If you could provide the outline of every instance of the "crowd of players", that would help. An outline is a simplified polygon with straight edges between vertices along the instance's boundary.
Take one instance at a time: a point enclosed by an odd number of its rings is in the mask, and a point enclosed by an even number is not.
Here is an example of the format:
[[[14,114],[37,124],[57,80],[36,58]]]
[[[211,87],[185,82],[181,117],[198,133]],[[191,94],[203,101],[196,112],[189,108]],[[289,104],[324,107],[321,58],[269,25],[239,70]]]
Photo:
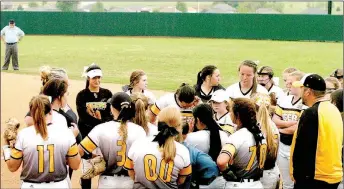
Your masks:
[[[299,179],[304,175],[296,173],[292,164],[296,133],[302,113],[313,105],[306,97],[305,87],[319,93],[319,101],[331,101],[343,117],[343,69],[338,69],[325,79],[316,74],[307,74],[295,68],[288,68],[283,71],[284,89],[279,87],[272,68],[268,66],[258,67],[254,61],[245,60],[238,67],[239,81],[226,88],[220,85],[220,70],[214,65],[205,66],[197,75],[197,82],[194,86],[184,83],[173,93],[168,93],[157,99],[147,88],[147,75],[142,71],[134,71],[130,77],[130,84],[123,87],[121,92],[113,92],[100,86],[103,75],[100,67],[94,64],[90,65],[85,71],[86,85],[76,96],[76,114],[68,104],[68,77],[65,69],[42,67],[40,71],[42,83],[41,93],[33,98],[29,104],[30,109],[25,118],[26,127],[19,132],[14,146],[3,146],[4,158],[10,171],[17,171],[22,164],[21,177],[22,183],[21,188],[71,188],[71,178],[73,170],[77,170],[82,161],[83,173],[89,170],[86,161],[99,156],[105,160],[106,168],[99,178],[98,188],[264,188],[275,189],[281,185],[284,189],[293,188],[312,187],[310,181]],[[308,160],[317,166],[310,175],[314,176],[307,179],[324,182],[326,188],[337,188],[342,176],[338,179],[338,172],[342,172],[342,151],[339,156],[333,155],[327,160],[329,169],[322,170],[323,177],[317,177],[320,161]],[[91,179],[80,179],[81,188],[91,188]],[[338,143],[342,147],[343,136],[342,129],[338,139],[326,138]],[[315,156],[319,159],[324,158],[317,150]],[[332,154],[330,147],[326,153]],[[340,167],[336,162],[340,158]],[[324,83],[325,87],[318,87]],[[341,119],[339,124],[343,127]]]

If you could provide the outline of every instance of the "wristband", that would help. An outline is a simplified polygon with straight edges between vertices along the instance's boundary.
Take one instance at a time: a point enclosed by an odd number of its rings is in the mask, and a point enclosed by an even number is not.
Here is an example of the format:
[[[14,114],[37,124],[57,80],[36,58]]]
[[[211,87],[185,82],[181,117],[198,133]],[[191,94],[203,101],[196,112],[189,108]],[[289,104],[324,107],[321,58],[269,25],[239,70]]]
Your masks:
[[[3,151],[4,160],[6,161],[10,159],[11,157],[11,147],[10,149],[9,145],[6,145],[2,147]]]

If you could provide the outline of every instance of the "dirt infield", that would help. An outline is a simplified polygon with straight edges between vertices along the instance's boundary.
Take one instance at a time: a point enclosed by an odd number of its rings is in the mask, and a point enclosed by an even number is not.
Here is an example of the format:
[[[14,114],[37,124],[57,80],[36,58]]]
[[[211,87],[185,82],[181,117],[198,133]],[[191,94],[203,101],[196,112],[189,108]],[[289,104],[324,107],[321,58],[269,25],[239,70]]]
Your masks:
[[[5,125],[5,121],[11,117],[16,117],[21,123],[21,128],[25,127],[24,124],[24,117],[29,109],[28,105],[31,97],[38,94],[41,86],[40,76],[14,74],[12,73],[3,73],[2,71],[1,76],[1,136],[2,138],[3,133],[3,129]],[[21,181],[20,180],[20,173],[21,169],[14,173],[11,173],[8,169],[3,159],[1,161],[1,188],[20,188]],[[85,87],[85,81],[70,80],[70,86],[69,90],[70,94],[68,99],[71,106],[76,111],[75,105],[75,101],[77,93]],[[120,91],[121,91],[121,85],[105,83],[101,86],[110,90],[114,93]],[[80,170],[74,172],[72,180],[73,188],[80,188],[79,181],[80,174]],[[157,97],[161,96],[165,92],[161,91],[152,91]],[[96,188],[98,183],[95,178],[91,187]],[[1,145],[3,145],[3,142],[1,138]]]

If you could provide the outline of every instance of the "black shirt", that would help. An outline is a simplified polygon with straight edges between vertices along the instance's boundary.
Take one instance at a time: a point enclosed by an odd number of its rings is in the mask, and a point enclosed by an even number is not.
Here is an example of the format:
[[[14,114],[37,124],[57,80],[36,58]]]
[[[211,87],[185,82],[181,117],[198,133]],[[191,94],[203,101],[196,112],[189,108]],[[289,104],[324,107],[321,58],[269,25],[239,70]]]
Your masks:
[[[110,90],[102,88],[100,88],[98,93],[92,92],[87,88],[82,90],[77,94],[76,101],[76,105],[79,118],[78,125],[81,134],[83,138],[87,136],[90,131],[97,125],[108,121],[113,120],[113,118],[111,114],[110,106],[107,104],[107,100],[112,97],[112,94]],[[101,115],[101,120],[98,119],[94,117],[87,113],[87,105],[92,105],[94,111],[100,110],[99,111]]]

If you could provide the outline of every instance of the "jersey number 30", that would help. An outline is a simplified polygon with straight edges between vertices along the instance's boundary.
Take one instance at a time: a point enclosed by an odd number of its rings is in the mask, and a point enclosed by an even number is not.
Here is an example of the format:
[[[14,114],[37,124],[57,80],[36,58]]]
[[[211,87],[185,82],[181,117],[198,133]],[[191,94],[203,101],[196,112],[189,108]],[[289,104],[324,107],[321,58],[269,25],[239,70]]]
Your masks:
[[[44,171],[44,145],[39,145],[37,146],[38,156],[38,171],[39,173],[43,173]],[[53,173],[54,171],[54,144],[49,144],[48,146],[47,144],[47,149],[49,152],[49,173]]]
[[[144,166],[145,176],[148,181],[155,181],[159,178],[158,177],[166,183],[170,182],[171,180],[174,163],[173,161],[169,161],[169,163],[166,163],[163,159],[160,164],[159,176],[156,174],[157,158],[154,156],[150,154],[149,155],[145,155],[144,160]]]

